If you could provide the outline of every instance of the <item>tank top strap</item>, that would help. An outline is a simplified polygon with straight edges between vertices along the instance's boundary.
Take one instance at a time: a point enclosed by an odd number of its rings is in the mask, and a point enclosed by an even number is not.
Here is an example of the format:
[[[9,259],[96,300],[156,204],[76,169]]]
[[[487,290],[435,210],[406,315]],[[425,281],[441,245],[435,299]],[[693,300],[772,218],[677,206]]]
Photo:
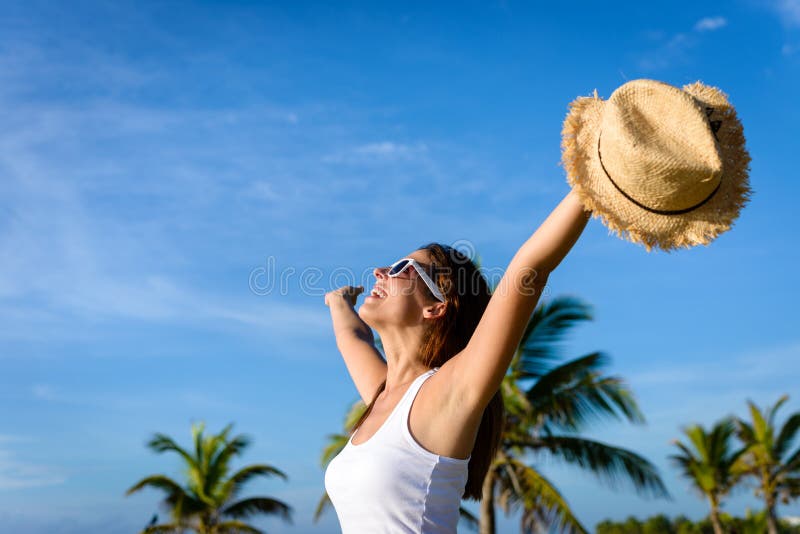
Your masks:
[[[434,367],[413,381],[402,398],[396,410],[398,414],[397,421],[404,425],[408,420],[409,413],[415,399],[419,390],[427,379],[438,371],[439,367]]]

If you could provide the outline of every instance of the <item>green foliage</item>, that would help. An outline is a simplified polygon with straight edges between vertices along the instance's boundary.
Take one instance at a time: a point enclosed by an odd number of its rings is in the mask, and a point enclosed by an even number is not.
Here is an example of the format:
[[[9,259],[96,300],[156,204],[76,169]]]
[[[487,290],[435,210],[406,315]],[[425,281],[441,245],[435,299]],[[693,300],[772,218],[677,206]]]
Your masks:
[[[240,520],[259,514],[276,515],[291,523],[291,508],[281,501],[267,497],[253,497],[236,500],[247,482],[258,476],[275,476],[286,479],[286,475],[275,467],[264,464],[249,465],[231,474],[231,461],[249,446],[250,440],[245,435],[230,436],[232,425],[226,426],[220,433],[206,436],[204,423],[192,427],[193,446],[189,449],[183,448],[167,435],[158,433],[151,438],[147,445],[156,453],[172,452],[178,455],[183,462],[185,481],[183,485],[164,475],[152,475],[144,478],[127,490],[126,496],[147,487],[154,488],[166,494],[161,504],[170,514],[172,520],[168,523],[147,526],[141,534],[182,532],[188,530],[203,534],[227,534],[250,533],[257,534],[262,532]]]
[[[596,525],[596,534],[713,534],[712,522],[707,518],[694,522],[682,515],[672,519],[662,515],[657,515],[642,521],[632,516],[623,521],[617,522],[609,520],[604,520]],[[736,517],[723,513],[720,517],[724,532],[731,534],[763,534],[766,530],[766,513],[764,511],[754,514],[748,509],[744,518]],[[780,522],[778,526],[778,534],[800,534],[800,526],[792,526],[785,522]]]
[[[733,450],[734,424],[731,419],[723,419],[713,425],[708,433],[701,425],[692,425],[683,430],[688,439],[688,444],[676,440],[672,443],[680,450],[679,454],[669,456],[674,464],[681,469],[683,474],[701,494],[708,497],[718,506],[740,478],[733,467],[744,452],[744,449]]]
[[[725,418],[715,423],[709,431],[698,425],[688,426],[683,432],[687,439],[685,443],[677,440],[673,442],[680,452],[669,457],[699,493],[709,501],[711,508],[710,521],[717,526],[717,532],[734,530],[745,533],[780,533],[788,527],[779,525],[775,512],[777,503],[788,504],[800,496],[800,448],[792,451],[800,426],[800,412],[790,415],[782,427],[778,427],[775,420],[777,411],[789,399],[785,394],[772,406],[761,411],[753,402],[748,401],[750,421],[734,418]],[[740,520],[718,513],[722,502],[735,486],[747,478],[753,481],[756,495],[764,499],[765,508],[761,514],[750,514]],[[734,444],[735,437],[742,443],[740,449]]]
[[[556,487],[533,466],[526,463],[531,459],[552,458],[594,475],[600,481],[614,489],[628,483],[639,494],[662,497],[668,495],[655,467],[641,456],[621,448],[584,438],[579,435],[589,424],[609,420],[622,420],[637,424],[644,421],[632,393],[620,378],[601,373],[608,360],[603,354],[596,352],[559,364],[559,346],[570,328],[592,317],[590,307],[577,298],[564,297],[539,305],[530,319],[501,388],[506,410],[506,420],[500,448],[488,476],[493,477],[494,498],[506,515],[521,510],[521,532],[541,531],[578,533],[587,532]]]
[[[657,515],[647,519],[642,526],[642,534],[671,534],[672,530],[672,524],[668,517],[662,514],[661,515]]]
[[[602,353],[593,353],[559,364],[559,346],[574,325],[593,318],[589,306],[575,297],[562,297],[539,305],[532,315],[501,387],[506,413],[504,429],[500,447],[488,475],[492,480],[491,507],[498,505],[506,514],[521,511],[521,528],[522,532],[553,531],[582,534],[586,531],[554,484],[529,462],[530,458],[552,458],[594,475],[601,482],[615,489],[626,484],[641,495],[664,497],[668,494],[655,467],[644,458],[628,450],[584,438],[579,435],[589,424],[611,420],[643,423],[644,419],[630,390],[621,378],[602,374],[608,360]],[[364,403],[356,402],[346,417],[343,433],[329,436],[321,458],[323,467],[344,448],[353,425],[364,411]],[[315,522],[331,503],[325,493],[320,500],[315,513]],[[462,517],[467,525],[474,526],[475,518],[466,517],[462,507]],[[481,532],[493,532],[494,526],[481,525]]]
[[[751,477],[756,483],[756,495],[765,499],[768,511],[773,509],[778,502],[786,504],[800,496],[800,446],[792,452],[792,447],[800,430],[800,411],[791,415],[780,429],[776,426],[775,416],[779,408],[789,399],[785,394],[773,406],[761,411],[753,402],[747,401],[751,418],[750,423],[737,418],[736,422],[738,435],[746,447],[745,453],[735,467],[742,475]]]

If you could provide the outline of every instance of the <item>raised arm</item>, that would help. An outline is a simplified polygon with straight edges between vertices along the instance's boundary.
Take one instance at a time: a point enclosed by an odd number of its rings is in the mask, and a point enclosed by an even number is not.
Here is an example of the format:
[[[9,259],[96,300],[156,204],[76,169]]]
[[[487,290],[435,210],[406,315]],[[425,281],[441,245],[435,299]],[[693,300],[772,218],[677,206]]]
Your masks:
[[[515,254],[491,298],[487,308],[465,349],[449,361],[460,397],[475,409],[483,409],[500,386],[550,273],[556,268],[575,243],[583,230],[591,214],[585,210],[574,192],[570,192]]]
[[[370,403],[380,384],[386,378],[387,366],[374,344],[374,338],[371,330],[367,324],[359,317],[354,308],[357,297],[363,291],[363,287],[345,286],[325,294],[325,303],[329,306],[337,345],[341,353],[353,381],[362,399],[366,404]]]

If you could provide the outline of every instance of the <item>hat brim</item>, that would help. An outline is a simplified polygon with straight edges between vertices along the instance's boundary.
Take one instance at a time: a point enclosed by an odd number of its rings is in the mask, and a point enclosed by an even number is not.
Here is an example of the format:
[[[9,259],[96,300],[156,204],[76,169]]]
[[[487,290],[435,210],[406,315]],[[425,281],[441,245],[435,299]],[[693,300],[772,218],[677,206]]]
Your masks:
[[[750,157],[746,149],[742,126],[726,95],[716,88],[697,82],[682,88],[698,101],[699,106],[715,108],[715,117],[721,119],[721,126],[717,133],[723,167],[723,174],[719,189],[705,204],[691,211],[675,215],[664,215],[649,211],[630,201],[610,182],[601,165],[597,149],[603,111],[605,104],[595,93],[593,97],[580,97],[571,103],[562,129],[562,163],[565,168],[568,182],[594,218],[600,218],[604,225],[623,239],[643,245],[648,252],[655,247],[668,251],[679,248],[687,248],[702,244],[707,245],[720,234],[730,229],[741,209],[748,202],[751,192],[748,181]]]

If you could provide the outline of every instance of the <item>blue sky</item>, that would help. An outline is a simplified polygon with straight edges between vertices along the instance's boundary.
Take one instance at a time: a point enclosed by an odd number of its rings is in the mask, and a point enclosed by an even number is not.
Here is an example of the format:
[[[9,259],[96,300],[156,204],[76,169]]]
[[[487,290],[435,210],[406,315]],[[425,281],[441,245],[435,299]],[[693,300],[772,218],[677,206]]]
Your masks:
[[[794,0],[726,2],[571,2],[562,6],[520,2],[261,3],[257,2],[4,2],[0,22],[0,347],[0,519],[11,531],[23,533],[132,533],[149,521],[160,497],[154,491],[124,498],[125,489],[150,472],[179,475],[174,457],[152,455],[143,444],[157,430],[188,442],[191,422],[204,420],[213,431],[232,421],[255,441],[242,463],[267,462],[286,470],[291,480],[259,482],[251,490],[284,499],[296,509],[294,527],[270,519],[259,523],[273,533],[339,531],[332,511],[316,526],[309,520],[324,483],[318,453],[356,394],[335,347],[322,292],[347,281],[340,274],[369,272],[430,241],[467,244],[479,252],[486,267],[500,270],[568,190],[559,159],[560,129],[569,101],[596,89],[603,98],[628,80],[645,77],[680,85],[700,79],[727,91],[745,126],[752,163],[753,198],[732,229],[707,247],[664,254],[619,241],[595,219],[550,281],[547,295],[578,295],[594,307],[596,320],[577,329],[564,349],[565,358],[601,349],[613,357],[608,371],[629,381],[649,422],[643,428],[614,423],[589,430],[590,436],[640,452],[658,465],[674,500],[645,500],[542,458],[537,463],[566,495],[578,517],[590,528],[603,518],[658,513],[702,517],[707,508],[665,460],[683,425],[744,413],[746,398],[765,406],[786,392],[793,395],[782,416],[800,409],[797,324],[796,169],[800,51],[800,2]],[[254,292],[252,282],[266,269],[285,275],[284,288]],[[758,505],[744,489],[725,506],[735,514]],[[515,532],[515,518],[501,522],[501,532]],[[781,514],[800,515],[800,504],[780,508]]]

